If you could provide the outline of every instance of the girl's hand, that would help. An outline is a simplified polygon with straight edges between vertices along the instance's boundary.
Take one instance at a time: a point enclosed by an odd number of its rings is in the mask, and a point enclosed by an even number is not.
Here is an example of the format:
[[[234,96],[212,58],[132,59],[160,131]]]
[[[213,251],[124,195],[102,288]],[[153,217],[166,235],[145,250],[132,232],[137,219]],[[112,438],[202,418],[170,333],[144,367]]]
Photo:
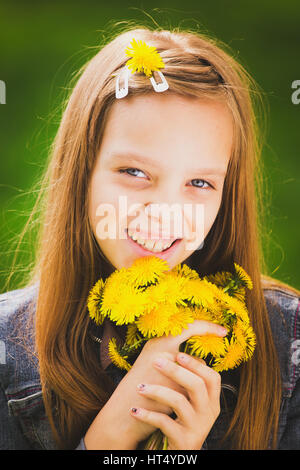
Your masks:
[[[137,395],[136,388],[139,383],[146,383],[165,387],[169,390],[177,391],[179,395],[188,395],[189,390],[177,380],[177,376],[172,377],[162,373],[164,371],[153,367],[153,363],[157,356],[162,356],[174,364],[181,344],[194,335],[212,334],[224,337],[228,332],[219,325],[206,321],[196,320],[178,336],[164,336],[152,339],[146,342],[138,357],[130,370],[124,377],[114,391],[110,398],[99,412],[89,428],[85,436],[85,444],[87,449],[99,450],[128,449],[136,449],[139,443],[148,437],[157,429],[158,425],[135,419],[130,412],[132,407],[143,408],[166,415],[172,413],[172,404],[155,401],[142,394]],[[198,377],[198,383],[202,380]],[[200,396],[202,390],[200,386]]]
[[[172,389],[161,385],[147,384],[139,384],[137,390],[139,394],[171,407],[177,416],[176,421],[166,414],[143,408],[132,408],[131,413],[137,420],[159,428],[168,439],[168,450],[200,450],[220,411],[220,401],[221,381],[220,374],[208,367],[205,362],[183,353],[178,353],[176,359],[179,364],[161,355],[157,357],[153,364],[155,368],[181,386],[187,391],[186,396]]]

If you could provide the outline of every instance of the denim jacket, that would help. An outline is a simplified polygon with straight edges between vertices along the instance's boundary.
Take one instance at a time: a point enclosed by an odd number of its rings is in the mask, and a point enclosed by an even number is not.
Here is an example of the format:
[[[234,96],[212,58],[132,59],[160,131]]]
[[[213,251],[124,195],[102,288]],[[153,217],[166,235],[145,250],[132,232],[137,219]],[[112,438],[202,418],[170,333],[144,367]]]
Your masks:
[[[0,295],[0,450],[45,449],[57,449],[44,408],[38,365],[38,361],[28,351],[32,350],[34,342],[28,342],[25,348],[19,331],[26,328],[26,322],[30,308],[34,308],[38,287],[38,283],[31,286],[7,292]],[[295,294],[284,289],[264,290],[274,339],[278,354],[281,369],[282,383],[282,400],[279,421],[278,442],[277,449],[300,449],[300,298]],[[226,428],[230,414],[235,405],[237,394],[237,387],[235,379],[237,369],[222,374],[222,398],[226,397],[227,407],[223,407],[221,402],[221,411],[204,444],[204,449],[218,449],[220,440]],[[124,375],[112,364],[106,369],[117,385]],[[78,447],[82,448],[82,440]]]

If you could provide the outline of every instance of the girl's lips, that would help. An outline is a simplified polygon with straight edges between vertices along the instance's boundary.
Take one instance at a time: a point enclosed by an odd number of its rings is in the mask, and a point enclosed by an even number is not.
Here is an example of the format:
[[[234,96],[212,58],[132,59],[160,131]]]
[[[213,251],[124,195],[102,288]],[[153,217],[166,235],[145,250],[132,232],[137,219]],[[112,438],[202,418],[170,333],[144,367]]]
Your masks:
[[[126,228],[126,231],[127,239],[130,245],[137,255],[142,256],[156,256],[162,259],[166,259],[170,257],[175,251],[180,243],[183,239],[178,239],[167,249],[161,252],[155,253],[149,250],[135,242],[134,240],[130,238]]]

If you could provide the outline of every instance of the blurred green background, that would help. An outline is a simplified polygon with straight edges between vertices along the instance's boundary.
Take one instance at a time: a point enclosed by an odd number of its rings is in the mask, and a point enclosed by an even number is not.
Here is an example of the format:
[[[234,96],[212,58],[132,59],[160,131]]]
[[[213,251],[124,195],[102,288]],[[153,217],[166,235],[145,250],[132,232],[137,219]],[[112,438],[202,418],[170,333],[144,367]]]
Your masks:
[[[106,2],[88,0],[82,1],[0,1],[0,79],[6,83],[6,104],[0,104],[0,147],[1,151],[0,170],[0,210],[1,224],[0,247],[0,293],[6,289],[6,282],[14,254],[14,242],[25,224],[36,196],[32,189],[44,167],[49,148],[59,124],[59,107],[67,92],[70,80],[82,64],[95,53],[95,48],[114,24],[126,20],[136,20],[152,26],[154,21],[166,28],[179,25],[205,31],[229,45],[236,57],[247,69],[263,90],[269,106],[267,132],[263,153],[265,172],[265,183],[272,201],[265,221],[265,245],[269,274],[300,289],[299,265],[300,261],[299,237],[300,167],[299,143],[300,117],[300,106],[292,103],[292,82],[300,79],[300,1],[257,0],[249,1],[166,0],[129,2],[113,0]],[[21,281],[24,270],[29,263],[33,249],[28,239],[20,248],[19,272],[13,276],[9,287],[13,288]]]

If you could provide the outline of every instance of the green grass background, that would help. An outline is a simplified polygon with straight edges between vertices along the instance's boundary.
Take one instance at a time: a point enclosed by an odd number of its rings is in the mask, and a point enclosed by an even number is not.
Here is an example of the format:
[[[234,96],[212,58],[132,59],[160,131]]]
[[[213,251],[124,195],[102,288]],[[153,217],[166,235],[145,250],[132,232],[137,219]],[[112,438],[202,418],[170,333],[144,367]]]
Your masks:
[[[87,0],[83,1],[30,1],[0,1],[0,79],[6,82],[6,104],[0,105],[0,219],[1,223],[0,246],[0,292],[4,291],[14,252],[11,242],[17,238],[31,210],[36,194],[30,192],[45,164],[49,148],[58,126],[59,118],[58,108],[67,91],[71,77],[85,61],[95,53],[95,49],[114,23],[126,20],[136,20],[150,25],[156,21],[160,26],[167,27],[183,26],[206,31],[229,45],[237,57],[262,88],[268,103],[268,121],[266,141],[263,152],[265,171],[265,181],[271,200],[269,213],[265,220],[265,248],[270,274],[300,289],[299,265],[300,261],[299,237],[300,169],[299,140],[300,120],[300,105],[291,103],[292,82],[300,79],[300,7],[298,1],[259,0],[247,1],[213,1],[196,0],[134,1],[130,2],[113,0],[109,2]],[[14,288],[20,281],[30,261],[33,247],[29,239],[21,248],[19,260],[20,268],[11,281],[10,288]]]

